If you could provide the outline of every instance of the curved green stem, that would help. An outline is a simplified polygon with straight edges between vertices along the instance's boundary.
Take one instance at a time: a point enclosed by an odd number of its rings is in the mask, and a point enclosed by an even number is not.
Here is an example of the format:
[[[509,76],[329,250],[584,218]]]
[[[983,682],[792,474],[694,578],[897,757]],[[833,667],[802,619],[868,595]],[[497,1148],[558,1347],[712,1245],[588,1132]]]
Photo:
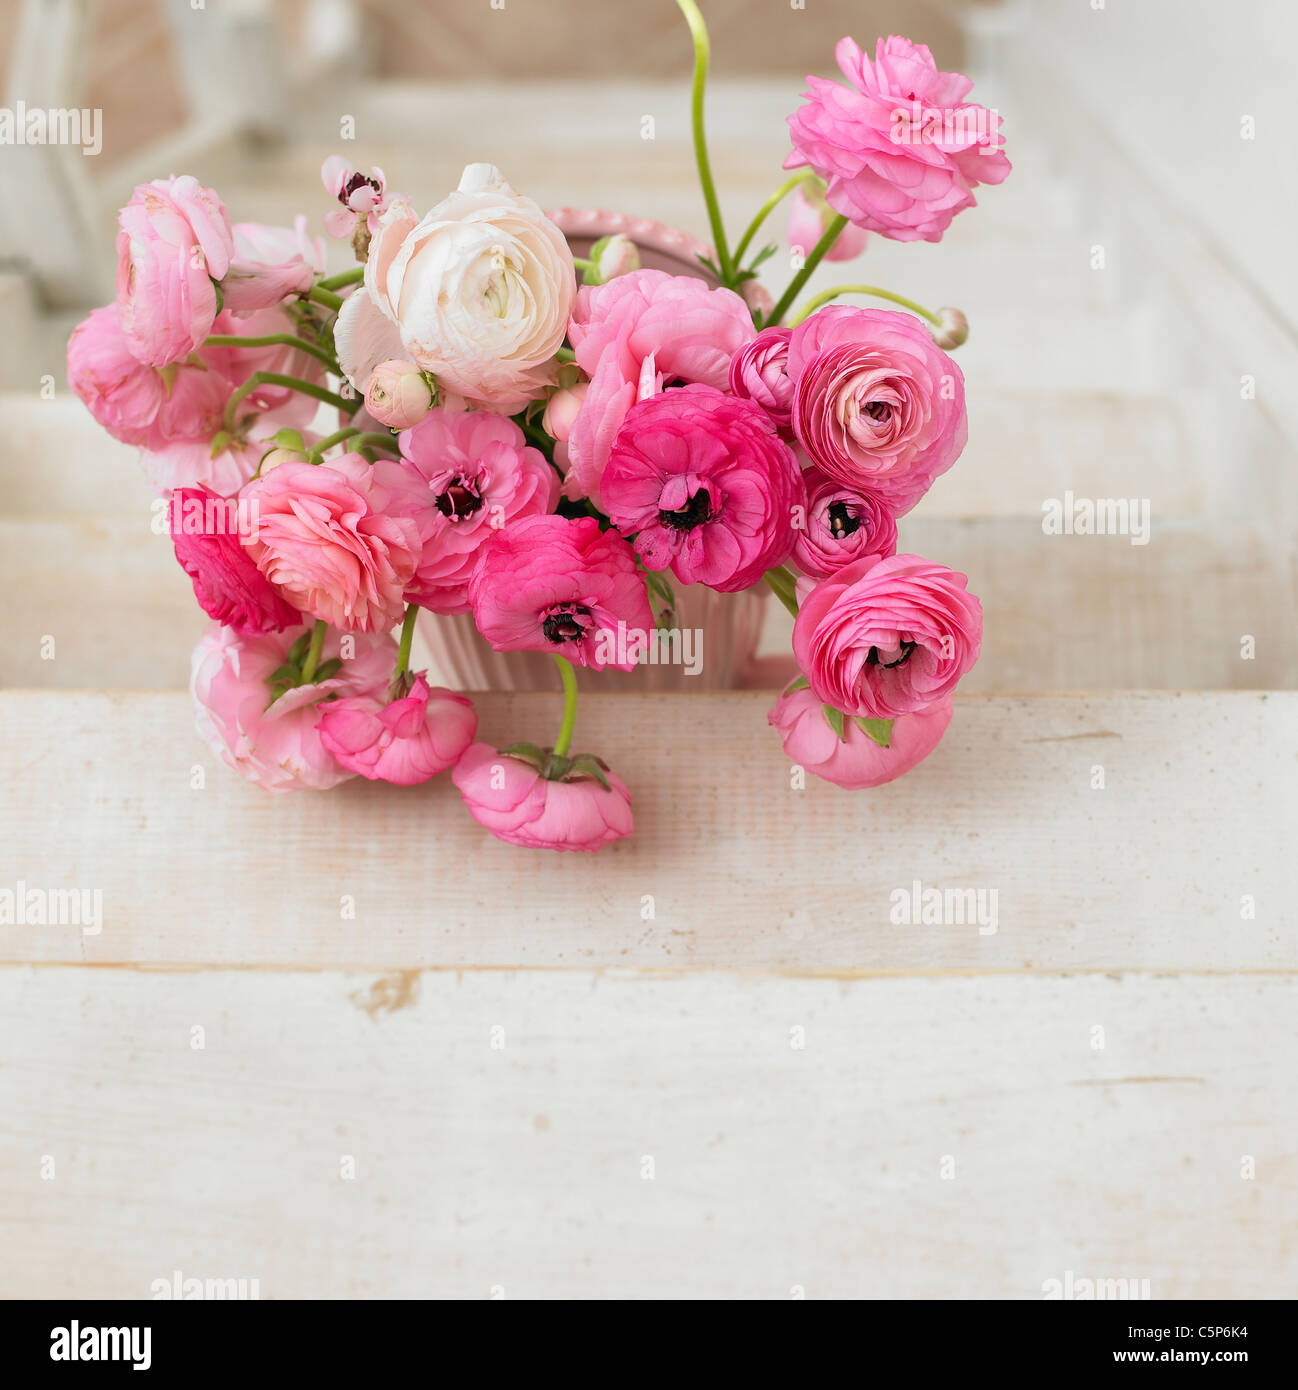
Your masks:
[[[796,274],[763,323],[767,326],[779,323],[808,279],[826,255],[849,222],[843,214],[836,214],[823,235],[807,259],[801,271]]]
[[[576,721],[578,694],[575,672],[570,662],[558,654],[554,654],[554,659],[559,669],[563,684],[565,702],[561,725],[553,750],[555,757],[565,757],[570,749]]]
[[[890,301],[910,310],[938,327],[942,326],[940,318],[920,304],[903,296],[878,287],[860,284],[848,284],[828,289],[806,300],[789,320],[789,327],[796,326],[821,306],[846,293],[863,294]]]
[[[692,93],[692,125],[695,156],[710,223],[723,285],[730,285],[734,278],[734,264],[727,247],[721,211],[708,156],[704,123],[704,102],[710,55],[710,45],[705,23],[695,0],[676,0],[689,27],[694,44],[695,60]]]
[[[317,282],[317,287],[327,291],[331,291],[361,282],[365,272],[364,266],[358,266]]]
[[[309,684],[314,676],[320,661],[327,629],[327,625],[324,620],[317,620],[313,629],[307,654],[302,667],[302,684]]]
[[[575,268],[583,273],[595,269],[595,263],[593,260],[574,256],[573,260]]]
[[[346,427],[321,440],[310,448],[307,453],[308,461],[313,462],[320,462],[324,453],[333,446],[359,434],[359,431],[351,427]]]
[[[397,663],[395,674],[400,674],[408,670],[415,625],[420,606],[412,602],[407,605],[402,625]]]
[[[257,371],[231,395],[225,410],[223,424],[226,431],[234,431],[237,409],[242,400],[262,385],[276,385],[289,388],[333,406],[350,416],[358,409],[359,402],[347,400],[328,389],[292,376],[271,372]]]
[[[322,304],[336,312],[341,308],[344,302],[342,297],[325,288],[322,282],[313,286],[305,297],[310,300]]]
[[[801,183],[815,176],[814,170],[808,167],[800,170],[784,182],[761,207],[734,249],[733,258],[736,266],[741,266],[744,255],[753,238],[771,212],[791,191]]]
[[[795,587],[796,582],[793,576],[787,568],[780,566],[765,573],[764,578],[766,582],[789,612],[796,618],[798,614],[798,606]]]
[[[357,450],[368,448],[383,449],[394,455],[399,455],[399,445],[396,437],[390,434],[383,434],[376,432],[359,433],[353,442],[353,448]]]
[[[281,345],[293,347],[312,356],[333,372],[338,373],[338,365],[332,355],[325,349],[302,338],[289,334],[272,334],[263,336],[211,335],[205,341],[203,346],[228,347],[251,347]]]

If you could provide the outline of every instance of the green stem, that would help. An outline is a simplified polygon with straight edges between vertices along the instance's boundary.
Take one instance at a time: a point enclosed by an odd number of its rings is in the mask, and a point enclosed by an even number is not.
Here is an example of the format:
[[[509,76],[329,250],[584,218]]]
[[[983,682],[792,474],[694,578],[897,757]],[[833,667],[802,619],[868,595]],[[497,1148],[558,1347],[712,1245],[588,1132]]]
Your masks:
[[[227,347],[251,347],[280,345],[289,346],[306,353],[315,358],[332,371],[338,373],[338,364],[327,350],[292,334],[272,334],[263,336],[211,335],[205,341],[204,346]]]
[[[323,439],[311,447],[308,451],[308,461],[317,462],[321,460],[324,453],[333,446],[360,433],[359,431],[351,427],[346,427]]]
[[[397,664],[395,674],[400,674],[408,670],[415,625],[419,610],[419,606],[412,602],[407,605],[402,626]]]
[[[289,388],[333,406],[350,416],[358,409],[359,402],[349,401],[325,388],[298,378],[278,373],[257,371],[233,393],[226,406],[223,423],[226,431],[234,431],[237,409],[242,400],[262,385],[277,385]]]
[[[860,284],[850,284],[830,288],[808,299],[789,320],[789,327],[796,326],[821,306],[846,293],[863,294],[893,302],[924,318],[937,327],[942,327],[940,318],[920,304],[896,293],[877,287]]]
[[[810,168],[804,168],[785,181],[762,206],[735,247],[733,257],[736,266],[741,266],[747,248],[767,217],[774,209],[796,186],[810,178],[815,177],[814,170]]]
[[[676,0],[690,30],[694,44],[695,58],[692,92],[692,118],[693,140],[697,166],[710,223],[723,285],[729,286],[734,281],[734,265],[727,247],[721,211],[708,156],[704,123],[704,102],[710,55],[709,39],[705,23],[695,0]]]
[[[574,257],[573,259],[575,268],[583,273],[595,269],[595,261],[586,258]]]
[[[554,653],[554,659],[559,668],[563,684],[565,702],[561,726],[553,750],[555,757],[565,757],[570,749],[576,721],[578,694],[575,672],[570,662]]]
[[[767,326],[779,323],[808,279],[826,255],[848,223],[848,218],[837,213],[824,234],[807,259],[801,271],[796,274],[763,323]]]
[[[365,271],[364,266],[358,266],[317,282],[317,287],[329,291],[359,283],[363,280]]]
[[[798,611],[794,578],[787,568],[781,566],[765,573],[764,577],[766,582],[792,616],[797,617]]]
[[[317,620],[314,626],[306,658],[302,667],[302,684],[309,684],[313,678],[320,661],[327,629],[327,625],[324,620]]]
[[[336,312],[342,308],[343,298],[327,289],[321,283],[313,286],[306,296],[309,300],[322,304]]]
[[[390,434],[381,434],[377,432],[359,433],[353,442],[354,449],[373,448],[383,449],[394,455],[399,455],[399,447],[396,437]]]
[[[562,346],[556,350],[556,357],[559,362],[564,363],[570,363],[575,361],[575,352],[572,348]]]

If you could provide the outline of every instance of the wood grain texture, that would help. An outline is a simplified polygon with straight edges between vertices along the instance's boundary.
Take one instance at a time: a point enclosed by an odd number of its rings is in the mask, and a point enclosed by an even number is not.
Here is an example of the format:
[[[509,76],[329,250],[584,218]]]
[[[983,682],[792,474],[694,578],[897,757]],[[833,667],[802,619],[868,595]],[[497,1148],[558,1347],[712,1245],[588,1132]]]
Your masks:
[[[261,1297],[695,1298],[884,1297],[1041,1298],[1049,1278],[1148,1279],[1152,1297],[1282,1298],[1297,1295],[1298,1141],[1289,1055],[1296,988],[1293,978],[892,979],[835,983],[701,974],[670,979],[614,974],[428,974],[387,981],[335,973],[4,969],[0,983],[0,1295],[148,1298],[152,1281],[173,1276],[258,1279]]]
[[[633,788],[636,834],[593,857],[523,851],[496,842],[469,818],[447,777],[411,791],[354,781],[328,794],[269,797],[225,769],[195,736],[187,695],[0,694],[0,884],[102,889],[103,932],[84,936],[77,926],[0,925],[0,960],[406,969],[415,967],[716,968],[818,972],[1085,970],[1296,970],[1298,873],[1290,848],[1298,813],[1298,693],[957,698],[956,718],[939,750],[903,780],[873,792],[850,793],[808,777],[806,790],[791,790],[790,766],[765,722],[770,695],[584,696],[574,746],[602,753]],[[893,891],[924,887],[996,891],[998,926],[893,924]],[[551,737],[559,714],[557,697],[495,694],[478,697],[481,736],[494,743]],[[205,768],[205,789],[190,789],[194,767]]]

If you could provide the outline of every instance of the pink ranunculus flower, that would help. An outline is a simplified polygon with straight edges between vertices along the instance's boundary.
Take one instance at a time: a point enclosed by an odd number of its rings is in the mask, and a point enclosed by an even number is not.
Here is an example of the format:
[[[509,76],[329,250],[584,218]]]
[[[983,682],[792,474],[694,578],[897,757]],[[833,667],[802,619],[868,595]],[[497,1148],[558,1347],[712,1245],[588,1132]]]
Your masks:
[[[387,702],[374,692],[327,701],[320,706],[319,731],[321,742],[341,766],[368,779],[413,786],[453,767],[474,739],[478,722],[471,700],[442,687],[429,688],[423,671],[414,675],[407,694]]]
[[[555,353],[562,343],[576,291],[574,259],[563,234],[534,201],[516,193],[492,164],[473,164],[465,169],[458,189],[417,223],[409,206],[394,199],[378,224],[367,258],[364,290],[351,296],[340,311],[334,335],[340,362],[352,385],[363,393],[378,361],[403,356],[434,375],[441,387],[478,405],[507,414],[516,413],[554,381]]]
[[[325,229],[331,237],[344,238],[352,236],[360,222],[365,222],[372,233],[376,228],[377,220],[386,209],[387,201],[385,177],[381,169],[372,167],[368,176],[353,168],[342,156],[334,155],[324,161],[321,171],[322,182],[327,192],[340,203],[341,207],[330,211],[324,218]]]
[[[301,615],[281,597],[257,567],[242,544],[237,498],[223,498],[206,488],[181,488],[172,493],[167,514],[177,560],[191,579],[199,605],[208,616],[241,635],[261,635],[301,624]]]
[[[828,229],[834,218],[834,210],[830,208],[819,188],[802,184],[796,188],[791,198],[789,217],[786,230],[786,239],[791,248],[799,249],[805,261]],[[840,233],[822,259],[833,262],[840,262],[854,259],[864,251],[868,240],[868,231],[848,224]]]
[[[788,349],[793,330],[777,325],[762,330],[751,340],[738,349],[731,360],[729,371],[729,388],[732,394],[752,400],[761,407],[783,433],[791,430],[793,382],[788,373]]]
[[[918,319],[906,313],[828,305],[795,327],[789,345],[788,370],[794,381],[792,425],[799,442],[822,471],[843,484],[878,495],[898,516],[908,511],[955,461],[968,439],[963,374]]]
[[[830,575],[802,598],[793,633],[793,652],[816,698],[849,715],[887,720],[930,707],[949,695],[979,657],[983,613],[978,599],[967,592],[967,577],[914,555],[901,554],[886,558],[869,554]]]
[[[398,359],[390,359],[377,365],[370,377],[365,394],[365,405],[371,416],[387,428],[402,430],[411,429],[420,422],[433,405],[433,393],[424,374],[411,362]]]
[[[794,148],[784,167],[811,166],[827,185],[826,202],[858,227],[894,239],[939,241],[956,213],[975,204],[973,189],[980,184],[999,184],[1012,168],[1001,147],[999,114],[964,99],[973,85],[964,75],[939,72],[928,48],[896,36],[878,40],[874,62],[847,36],[836,46],[836,59],[850,86],[810,76],[804,105],[788,118]]]
[[[542,417],[542,427],[557,443],[567,443],[576,419],[583,405],[589,386],[589,382],[578,382],[572,386],[557,390],[548,401]]]
[[[479,741],[469,747],[451,774],[472,817],[499,839],[523,847],[575,851],[595,851],[611,841],[630,835],[633,828],[629,789],[615,773],[607,770],[608,789],[592,778],[583,777],[572,780],[547,780],[530,763],[502,754],[490,745]]]
[[[370,465],[360,454],[343,454],[322,465],[285,463],[247,485],[240,497],[257,508],[257,531],[243,542],[259,568],[288,602],[304,613],[350,632],[378,632],[392,627],[404,614],[404,592],[414,574],[420,551],[418,532],[413,520],[388,512],[391,493],[374,479]]]
[[[575,664],[601,670],[608,664],[627,671],[635,667],[634,643],[618,643],[619,623],[630,633],[648,635],[654,627],[644,576],[637,568],[631,546],[614,531],[603,532],[594,517],[568,519],[554,514],[521,518],[501,529],[481,551],[467,592],[478,630],[496,651],[539,650],[562,656]]]
[[[813,465],[802,472],[807,494],[805,525],[797,530],[792,559],[802,573],[817,579],[826,578],[844,566],[866,555],[892,556],[897,549],[898,535],[895,517],[877,496],[847,487],[824,474]]]
[[[694,385],[668,391],[634,405],[625,418],[604,474],[602,496],[607,513],[621,531],[637,534],[634,547],[650,570],[670,569],[683,584],[702,583],[722,592],[735,592],[759,582],[766,570],[784,563],[793,548],[795,508],[805,503],[801,475],[792,449],[780,440],[771,421],[757,405],[706,386]]]
[[[270,791],[326,790],[351,777],[322,743],[317,726],[321,701],[383,690],[396,660],[397,644],[387,635],[327,633],[320,664],[342,659],[341,668],[325,680],[289,689],[272,701],[271,677],[286,661],[291,645],[311,629],[302,626],[266,636],[242,636],[214,622],[197,644],[192,658],[191,692],[195,700],[199,734],[222,761],[249,780]],[[342,658],[342,641],[345,636],[351,656]]]
[[[570,498],[588,497],[599,505],[602,476],[623,418],[641,394],[646,368],[655,380],[705,384],[720,390],[727,389],[732,355],[756,336],[750,310],[741,297],[728,289],[710,289],[703,280],[654,270],[638,270],[597,287],[579,290],[568,335],[579,367],[592,379],[568,439],[568,472],[564,491]]]
[[[217,195],[188,175],[140,185],[119,213],[117,291],[117,311],[129,349],[143,364],[160,367],[175,363],[200,346],[212,328],[218,305],[215,283],[227,274],[234,251],[233,235],[226,210]]]
[[[508,418],[484,411],[456,411],[438,407],[428,412],[416,427],[399,435],[400,461],[381,460],[374,465],[375,480],[388,488],[393,499],[390,510],[415,522],[421,543],[419,563],[406,597],[441,615],[469,612],[469,586],[480,551],[501,530],[524,518],[552,512],[558,500],[558,479],[540,451],[527,445],[520,427]]]
[[[299,214],[292,228],[252,223],[234,224],[234,256],[221,285],[225,309],[239,315],[273,307],[290,296],[306,294],[325,267],[325,250],[323,239],[307,237],[305,216]]]
[[[894,719],[886,748],[875,741],[849,716],[843,723],[844,736],[841,740],[825,718],[823,701],[810,689],[803,688],[783,695],[768,714],[768,722],[778,731],[786,756],[820,778],[849,789],[864,789],[887,783],[911,770],[936,747],[952,717],[953,703],[949,695],[921,710]]]

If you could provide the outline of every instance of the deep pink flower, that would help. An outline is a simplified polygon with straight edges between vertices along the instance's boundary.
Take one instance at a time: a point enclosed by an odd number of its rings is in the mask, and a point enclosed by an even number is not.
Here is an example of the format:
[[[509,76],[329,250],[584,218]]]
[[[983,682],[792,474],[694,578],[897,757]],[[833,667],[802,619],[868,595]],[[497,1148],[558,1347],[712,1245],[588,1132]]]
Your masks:
[[[732,394],[752,400],[762,408],[786,437],[791,425],[793,382],[788,373],[788,351],[792,329],[778,325],[764,329],[737,351],[731,360],[728,384]]]
[[[967,577],[911,554],[886,558],[868,554],[820,582],[802,599],[793,634],[793,651],[815,697],[848,715],[887,719],[928,708],[949,695],[977,659],[981,645],[982,611],[978,599],[967,592]]]
[[[800,473],[792,449],[780,440],[771,421],[754,402],[726,395],[708,386],[695,385],[670,390],[635,405],[627,415],[612,452],[602,486],[604,505],[615,525],[628,534],[637,533],[634,546],[649,570],[670,569],[682,583],[703,583],[722,592],[734,592],[757,584],[766,570],[788,559],[794,540],[794,509],[805,501]]]
[[[473,740],[478,722],[471,700],[442,687],[429,688],[423,672],[415,674],[407,695],[388,702],[373,693],[327,701],[320,706],[319,732],[322,743],[343,768],[367,778],[402,785],[416,785],[454,766]]]
[[[938,241],[957,212],[974,205],[973,189],[981,183],[998,184],[1009,174],[1011,165],[1000,147],[1000,117],[992,110],[964,101],[973,84],[963,75],[939,72],[928,48],[899,37],[878,40],[874,62],[847,36],[836,45],[836,58],[851,87],[812,76],[804,105],[788,118],[794,148],[783,167],[810,165],[827,184],[827,203],[857,226],[893,239]]]
[[[630,632],[650,633],[654,626],[644,576],[637,568],[631,546],[614,531],[602,532],[595,517],[568,519],[555,515],[523,517],[500,530],[481,551],[467,592],[479,631],[496,651],[539,650],[563,656],[574,663],[599,670],[610,664],[629,671],[637,664],[633,656],[617,662],[615,645],[619,622]]]
[[[795,189],[790,201],[789,217],[786,230],[786,239],[791,248],[799,249],[805,261],[828,230],[835,215],[817,186],[811,189],[804,183]],[[856,258],[864,251],[868,240],[868,231],[849,224],[840,232],[822,259],[832,262],[841,262]]]
[[[906,313],[829,305],[795,327],[789,345],[788,370],[794,381],[792,428],[806,452],[822,471],[845,485],[877,495],[899,516],[915,505],[937,477],[952,465],[968,440],[963,378],[960,368],[936,344],[920,320]]]
[[[119,213],[117,291],[117,308],[123,332],[132,353],[143,363],[157,367],[175,363],[200,346],[212,328],[218,305],[215,283],[226,276],[234,250],[233,235],[226,210],[217,195],[188,175],[140,185]]]
[[[343,454],[322,465],[285,463],[249,484],[239,495],[257,509],[257,532],[243,542],[259,568],[289,602],[304,613],[348,631],[376,632],[390,628],[404,616],[404,591],[413,576],[420,552],[417,528],[412,520],[387,513],[391,493],[374,480],[369,462],[357,454]]]
[[[936,747],[951,719],[953,704],[949,695],[918,712],[903,715],[893,720],[887,748],[874,741],[850,716],[843,721],[844,738],[840,739],[824,716],[824,704],[812,690],[805,688],[782,695],[768,715],[768,722],[779,732],[785,755],[820,778],[852,790],[882,785],[910,771]]]
[[[613,840],[628,836],[633,828],[629,789],[615,773],[606,771],[609,789],[587,776],[567,781],[547,780],[529,763],[500,753],[488,743],[472,743],[451,774],[472,817],[503,841],[524,847],[576,851],[594,851]]]
[[[522,431],[512,420],[494,413],[437,408],[429,411],[417,426],[399,435],[400,460],[375,463],[375,479],[393,492],[392,510],[415,521],[422,547],[418,567],[407,597],[438,614],[469,612],[468,588],[480,549],[504,528],[522,518],[551,512],[558,499],[558,479],[540,451],[527,445]]]
[[[397,644],[387,635],[327,633],[320,664],[340,659],[342,667],[325,680],[289,689],[272,701],[271,677],[286,662],[291,646],[311,630],[305,626],[266,636],[242,636],[213,622],[201,638],[193,654],[191,692],[195,700],[198,732],[220,759],[244,777],[270,791],[326,790],[351,777],[322,743],[318,729],[318,705],[331,696],[345,697],[383,690],[396,660]]]
[[[574,498],[586,496],[599,503],[602,476],[623,418],[642,393],[642,379],[647,379],[646,395],[663,382],[702,383],[723,391],[728,383],[731,357],[755,336],[751,312],[740,296],[727,289],[710,289],[703,280],[652,270],[640,270],[578,292],[568,334],[578,365],[592,379],[568,440],[569,469],[564,492]]]
[[[807,494],[806,525],[797,530],[792,560],[804,574],[817,579],[825,578],[848,563],[868,554],[890,556],[895,553],[898,539],[896,520],[885,504],[875,495],[849,488],[824,474],[813,465],[802,472]]]
[[[301,624],[301,615],[280,596],[250,558],[241,541],[237,498],[223,498],[206,488],[181,488],[172,493],[167,512],[177,560],[191,579],[199,605],[209,617],[243,635],[261,635]]]

